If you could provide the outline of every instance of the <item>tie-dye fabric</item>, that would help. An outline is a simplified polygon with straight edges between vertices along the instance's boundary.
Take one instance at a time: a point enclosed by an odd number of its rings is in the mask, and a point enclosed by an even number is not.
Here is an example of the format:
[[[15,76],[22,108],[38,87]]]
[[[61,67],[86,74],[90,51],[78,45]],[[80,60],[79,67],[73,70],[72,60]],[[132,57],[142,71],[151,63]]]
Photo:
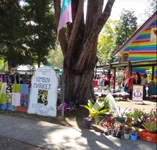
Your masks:
[[[29,95],[25,94],[21,94],[20,102],[20,106],[23,106],[28,107],[29,99]]]

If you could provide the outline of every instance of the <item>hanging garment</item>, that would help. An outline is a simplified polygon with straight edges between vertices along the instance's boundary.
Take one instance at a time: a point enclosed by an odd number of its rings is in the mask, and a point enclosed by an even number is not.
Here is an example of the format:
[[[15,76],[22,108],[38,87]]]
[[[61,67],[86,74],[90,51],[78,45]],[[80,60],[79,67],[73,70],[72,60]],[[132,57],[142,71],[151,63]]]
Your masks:
[[[12,105],[15,106],[20,106],[20,100],[21,94],[19,93],[12,93]]]

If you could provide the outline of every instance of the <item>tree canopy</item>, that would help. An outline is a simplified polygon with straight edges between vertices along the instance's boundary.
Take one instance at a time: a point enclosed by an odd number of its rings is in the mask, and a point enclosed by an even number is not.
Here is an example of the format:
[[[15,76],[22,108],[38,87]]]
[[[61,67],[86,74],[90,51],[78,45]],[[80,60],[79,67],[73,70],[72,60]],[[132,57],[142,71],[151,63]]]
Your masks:
[[[104,26],[99,36],[98,43],[98,53],[97,53],[99,64],[104,64],[107,60],[107,58],[111,57],[113,54],[115,46],[115,36],[116,38],[115,28],[117,21],[115,20],[108,19],[108,20]]]
[[[116,35],[115,46],[115,50],[116,50],[131,36],[137,29],[137,18],[134,14],[134,11],[130,10],[126,10],[124,8],[121,14],[120,19],[117,24],[115,29]]]
[[[20,64],[32,64],[36,62],[38,63],[38,66],[40,66],[40,63],[46,61],[46,58],[49,53],[50,49],[54,48],[56,37],[55,19],[53,9],[53,4],[51,0],[25,0],[24,6],[22,6],[18,3],[22,0],[4,0],[0,1],[0,21],[1,19],[0,26],[0,56],[5,58],[5,61],[7,61],[9,66],[9,68],[15,67]]]
[[[26,45],[33,55],[34,58],[37,63],[38,61],[38,65],[40,68],[40,63],[46,61],[46,57],[49,53],[49,50],[53,48],[54,48],[56,38],[56,34],[54,13],[52,10],[52,1],[50,0],[45,0],[47,1],[41,0],[43,1],[35,0],[26,0],[27,4],[23,7],[25,16],[24,14],[25,23],[27,26],[27,38]]]

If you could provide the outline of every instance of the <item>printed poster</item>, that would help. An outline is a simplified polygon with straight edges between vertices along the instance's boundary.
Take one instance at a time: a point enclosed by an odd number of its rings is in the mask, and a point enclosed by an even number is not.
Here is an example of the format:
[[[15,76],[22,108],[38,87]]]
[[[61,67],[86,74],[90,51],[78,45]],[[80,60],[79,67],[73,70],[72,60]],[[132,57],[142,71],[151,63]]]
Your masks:
[[[143,102],[143,85],[133,85],[132,99],[133,102]]]

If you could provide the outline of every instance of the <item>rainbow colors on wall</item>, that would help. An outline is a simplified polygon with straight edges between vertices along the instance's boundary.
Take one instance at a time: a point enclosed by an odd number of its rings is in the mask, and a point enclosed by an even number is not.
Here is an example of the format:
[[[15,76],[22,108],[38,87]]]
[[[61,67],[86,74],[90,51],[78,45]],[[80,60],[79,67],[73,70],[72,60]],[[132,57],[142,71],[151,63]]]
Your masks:
[[[147,26],[143,32],[141,31],[137,37],[129,44],[129,42],[128,41],[128,46],[124,48],[123,52],[122,50],[119,56],[119,60],[121,63],[123,59],[122,58],[124,53],[127,52],[129,55],[129,60],[131,61],[146,60],[155,59],[157,60],[157,25],[157,20],[155,16],[155,19]],[[132,70],[132,75],[134,76],[136,72],[139,72],[141,74],[141,78],[142,77],[149,69],[151,73],[152,71],[152,66],[147,66],[149,67],[134,67]],[[154,71],[155,69],[154,76],[154,80],[156,84],[157,82],[157,66],[155,66]],[[148,76],[150,76],[148,80],[151,80],[151,75]],[[146,22],[144,25],[147,24]],[[142,25],[141,28],[143,27]],[[153,36],[153,41],[152,39]]]
[[[156,59],[157,55],[157,45],[156,43],[152,43],[150,40],[151,36],[151,30],[152,28],[156,28],[157,26],[157,20],[154,20],[150,26],[145,30],[124,50],[123,53],[120,54],[120,59],[119,57],[120,62],[122,60],[122,56],[124,52],[129,52],[129,60],[132,61],[141,60]]]

